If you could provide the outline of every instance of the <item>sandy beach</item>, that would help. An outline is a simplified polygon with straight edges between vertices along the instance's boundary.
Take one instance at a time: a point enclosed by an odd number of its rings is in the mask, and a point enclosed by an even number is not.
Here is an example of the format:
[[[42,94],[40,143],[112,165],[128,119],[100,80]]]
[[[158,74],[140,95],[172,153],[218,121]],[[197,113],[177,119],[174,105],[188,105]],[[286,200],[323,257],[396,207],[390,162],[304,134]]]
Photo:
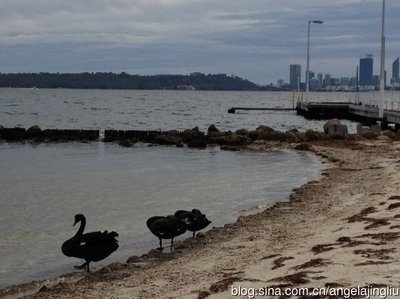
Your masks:
[[[322,141],[309,143],[310,149],[324,161],[326,166],[321,180],[310,182],[294,190],[289,199],[283,199],[271,207],[254,215],[242,216],[235,223],[212,229],[194,239],[189,239],[176,243],[176,252],[172,254],[167,251],[161,255],[157,252],[150,252],[146,255],[115,263],[91,273],[80,272],[66,275],[50,282],[34,282],[9,288],[0,292],[0,298],[18,298],[25,295],[29,298],[207,298],[250,298],[256,295],[253,291],[267,287],[274,288],[327,288],[374,287],[381,288],[398,287],[400,279],[398,249],[400,245],[400,144],[382,136],[375,140],[350,141],[346,140]],[[256,148],[267,150],[271,147],[271,143],[257,143]],[[287,148],[295,146],[286,143]]]

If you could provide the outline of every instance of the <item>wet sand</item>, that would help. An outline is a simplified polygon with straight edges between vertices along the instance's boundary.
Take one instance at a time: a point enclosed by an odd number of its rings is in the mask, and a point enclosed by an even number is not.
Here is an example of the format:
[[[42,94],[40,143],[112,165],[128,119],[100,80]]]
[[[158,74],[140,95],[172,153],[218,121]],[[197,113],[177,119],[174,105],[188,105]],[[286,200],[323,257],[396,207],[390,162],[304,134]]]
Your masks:
[[[18,298],[25,294],[32,298],[231,298],[232,286],[254,288],[279,286],[284,287],[361,287],[369,285],[384,287],[389,286],[398,287],[400,279],[398,251],[400,243],[400,143],[381,137],[377,140],[348,141],[342,140],[311,143],[311,150],[328,162],[322,180],[310,182],[293,191],[288,201],[279,202],[258,214],[240,217],[236,223],[212,229],[194,239],[189,239],[176,243],[177,250],[174,254],[153,252],[141,257],[132,257],[128,262],[115,263],[91,273],[73,273],[49,282],[34,282],[9,288],[0,292],[0,298]],[[258,143],[257,148],[268,150],[272,144]]]

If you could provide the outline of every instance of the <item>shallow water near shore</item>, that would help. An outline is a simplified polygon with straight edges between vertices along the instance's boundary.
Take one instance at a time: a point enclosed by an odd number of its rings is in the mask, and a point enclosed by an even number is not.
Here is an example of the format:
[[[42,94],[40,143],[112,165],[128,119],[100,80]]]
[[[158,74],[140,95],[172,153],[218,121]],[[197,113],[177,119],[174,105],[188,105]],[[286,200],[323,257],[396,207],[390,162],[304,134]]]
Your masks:
[[[255,152],[251,151],[225,152],[216,147],[203,150],[169,147],[148,147],[142,143],[133,148],[123,148],[115,144],[95,142],[86,144],[78,143],[54,144],[0,144],[2,170],[0,176],[2,195],[2,212],[0,216],[0,254],[1,258],[0,287],[32,280],[49,278],[73,271],[72,265],[80,264],[80,260],[64,257],[60,250],[61,243],[75,234],[77,227],[72,227],[73,217],[78,212],[87,216],[87,231],[104,230],[116,230],[120,235],[120,248],[112,256],[101,262],[93,264],[94,268],[116,261],[125,261],[129,256],[142,254],[158,245],[158,240],[148,230],[145,224],[147,218],[154,215],[168,215],[179,209],[200,208],[212,221],[210,228],[234,221],[242,209],[267,204],[273,201],[286,199],[292,188],[319,177],[321,168],[320,162],[310,154],[290,151]],[[182,237],[190,237],[189,232]]]

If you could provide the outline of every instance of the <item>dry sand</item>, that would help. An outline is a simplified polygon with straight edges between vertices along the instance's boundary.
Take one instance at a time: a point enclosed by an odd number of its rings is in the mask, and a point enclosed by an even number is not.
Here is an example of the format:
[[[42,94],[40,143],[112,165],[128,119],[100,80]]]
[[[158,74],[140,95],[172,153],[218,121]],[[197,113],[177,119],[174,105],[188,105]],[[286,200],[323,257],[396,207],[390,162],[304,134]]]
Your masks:
[[[116,263],[92,273],[79,273],[65,276],[52,285],[44,286],[43,281],[17,286],[0,293],[0,297],[11,298],[34,292],[30,297],[35,298],[230,298],[232,286],[257,288],[269,286],[322,287],[399,286],[400,276],[399,246],[400,242],[400,142],[393,142],[383,138],[373,141],[340,141],[312,144],[312,150],[330,163],[321,180],[310,182],[295,190],[290,197],[290,201],[280,202],[258,214],[240,217],[236,223],[213,229],[195,239],[177,242],[178,252],[172,254],[166,253],[161,256],[151,251],[147,256],[132,258],[130,263]],[[262,148],[268,148],[263,144],[257,144]]]

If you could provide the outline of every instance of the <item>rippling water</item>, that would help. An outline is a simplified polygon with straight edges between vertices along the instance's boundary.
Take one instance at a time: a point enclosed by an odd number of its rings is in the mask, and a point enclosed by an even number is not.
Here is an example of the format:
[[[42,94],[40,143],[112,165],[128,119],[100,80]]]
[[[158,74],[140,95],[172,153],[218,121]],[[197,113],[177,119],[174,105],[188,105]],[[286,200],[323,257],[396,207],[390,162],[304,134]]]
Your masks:
[[[199,208],[213,221],[212,226],[219,226],[235,220],[241,210],[266,205],[273,201],[286,199],[292,188],[319,177],[321,166],[316,158],[308,154],[289,151],[280,151],[264,153],[248,151],[234,152],[225,152],[216,147],[203,150],[171,147],[148,147],[142,143],[132,148],[125,148],[100,142],[86,143],[28,144],[16,143],[0,143],[0,185],[1,189],[0,234],[0,287],[36,279],[50,278],[73,270],[71,266],[81,262],[61,255],[60,247],[63,241],[75,234],[76,228],[72,226],[75,213],[84,213],[88,221],[87,230],[116,230],[120,235],[120,249],[107,259],[93,266],[100,266],[116,260],[123,261],[131,255],[144,253],[158,245],[158,240],[148,230],[145,224],[147,218],[154,215],[168,215],[179,209]],[[290,93],[227,92],[124,91],[57,90],[0,89],[0,124],[8,127],[18,125],[26,127],[36,124],[43,128],[182,129],[197,126],[204,130],[212,123],[223,129],[254,128],[263,123],[279,129],[286,129],[292,127],[308,128],[308,124],[319,127],[319,122],[307,122],[291,113],[250,113],[226,114],[229,106],[290,106]]]
[[[210,124],[214,124],[221,130],[234,130],[242,128],[253,129],[262,124],[268,125],[276,129],[284,131],[293,128],[322,130],[323,121],[308,121],[292,112],[260,111],[239,111],[235,114],[228,114],[227,110],[232,106],[257,107],[292,107],[292,94],[288,92],[243,92],[187,91],[152,91],[130,90],[80,90],[58,89],[26,89],[0,88],[0,124],[7,127],[22,126],[27,128],[33,125],[38,125],[42,128],[91,129],[112,129],[163,130],[176,129],[180,130],[198,126],[202,130],[206,130]],[[311,95],[310,100],[323,101],[348,101],[352,99],[352,93],[316,93]]]

